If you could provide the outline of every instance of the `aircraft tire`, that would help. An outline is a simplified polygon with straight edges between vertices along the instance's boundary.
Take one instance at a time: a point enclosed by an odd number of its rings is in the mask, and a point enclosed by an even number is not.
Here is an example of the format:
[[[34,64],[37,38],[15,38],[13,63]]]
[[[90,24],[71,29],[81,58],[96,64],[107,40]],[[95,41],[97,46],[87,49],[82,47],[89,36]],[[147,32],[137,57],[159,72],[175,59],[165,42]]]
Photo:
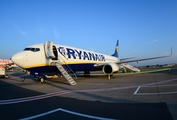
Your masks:
[[[40,83],[44,83],[45,81],[44,77],[39,77],[38,80]]]

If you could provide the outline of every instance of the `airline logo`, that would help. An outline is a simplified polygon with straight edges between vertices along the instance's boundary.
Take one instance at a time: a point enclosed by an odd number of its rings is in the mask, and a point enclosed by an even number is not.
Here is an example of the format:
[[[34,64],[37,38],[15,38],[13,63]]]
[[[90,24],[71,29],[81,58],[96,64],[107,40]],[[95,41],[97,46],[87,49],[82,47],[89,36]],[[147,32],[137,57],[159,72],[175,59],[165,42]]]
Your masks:
[[[105,56],[101,54],[99,54],[83,51],[74,49],[62,47],[59,47],[58,49],[59,53],[65,57],[67,60],[67,58],[72,59],[70,58],[83,60],[98,61],[106,61],[105,58]]]
[[[116,46],[116,50],[118,53],[118,46]]]

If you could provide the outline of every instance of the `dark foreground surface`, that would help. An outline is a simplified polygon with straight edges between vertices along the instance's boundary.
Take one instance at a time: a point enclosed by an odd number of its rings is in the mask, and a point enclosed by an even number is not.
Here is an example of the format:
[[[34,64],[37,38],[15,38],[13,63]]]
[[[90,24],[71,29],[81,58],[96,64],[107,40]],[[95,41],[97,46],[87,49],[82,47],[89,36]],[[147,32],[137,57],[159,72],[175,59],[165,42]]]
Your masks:
[[[26,80],[22,83],[20,78],[24,73],[11,73],[11,79],[0,79],[0,119],[24,119],[28,120],[35,119],[101,119],[141,120],[168,120],[177,119],[177,70],[173,68],[170,74],[166,71],[152,73],[119,75],[113,76],[111,80],[109,80],[104,76],[79,77],[76,81],[78,85],[76,86],[70,86],[64,78],[58,78],[54,80],[48,80],[42,84],[37,83],[37,80],[31,76],[27,76]]]

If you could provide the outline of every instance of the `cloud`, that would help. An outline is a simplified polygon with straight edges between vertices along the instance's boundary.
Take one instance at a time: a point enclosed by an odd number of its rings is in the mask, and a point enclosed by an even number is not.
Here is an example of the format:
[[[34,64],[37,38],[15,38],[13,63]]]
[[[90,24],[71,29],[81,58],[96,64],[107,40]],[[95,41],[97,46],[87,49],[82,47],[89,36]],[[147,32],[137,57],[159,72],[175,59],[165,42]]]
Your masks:
[[[44,34],[47,33],[47,29],[43,27],[39,28],[37,28],[37,32],[40,34]]]
[[[60,38],[60,36],[58,30],[57,30],[53,28],[53,31],[56,39],[59,40]]]
[[[93,48],[89,48],[90,51],[94,52],[96,50]]]
[[[134,57],[135,54],[137,50],[136,49],[132,49],[131,51],[126,54],[124,54],[125,58],[127,56],[133,57]],[[132,55],[133,53],[133,56]]]
[[[30,39],[26,32],[21,29],[18,25],[14,24],[14,25],[17,29],[19,33],[28,39]]]
[[[137,52],[136,51],[134,48],[131,52],[130,50],[130,54]]]
[[[154,39],[156,40],[153,40],[148,43],[146,43],[146,45],[153,44],[161,40],[157,39]]]

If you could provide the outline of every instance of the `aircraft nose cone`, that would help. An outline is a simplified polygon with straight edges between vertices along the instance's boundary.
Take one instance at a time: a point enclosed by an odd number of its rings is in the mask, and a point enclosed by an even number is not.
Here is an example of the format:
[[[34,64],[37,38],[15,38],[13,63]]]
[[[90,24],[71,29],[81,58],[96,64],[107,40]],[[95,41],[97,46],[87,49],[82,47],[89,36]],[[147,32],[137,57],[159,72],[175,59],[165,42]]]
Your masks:
[[[14,63],[21,67],[24,67],[22,66],[23,62],[23,53],[19,52],[21,53],[18,53],[12,56],[11,59],[13,62]]]

